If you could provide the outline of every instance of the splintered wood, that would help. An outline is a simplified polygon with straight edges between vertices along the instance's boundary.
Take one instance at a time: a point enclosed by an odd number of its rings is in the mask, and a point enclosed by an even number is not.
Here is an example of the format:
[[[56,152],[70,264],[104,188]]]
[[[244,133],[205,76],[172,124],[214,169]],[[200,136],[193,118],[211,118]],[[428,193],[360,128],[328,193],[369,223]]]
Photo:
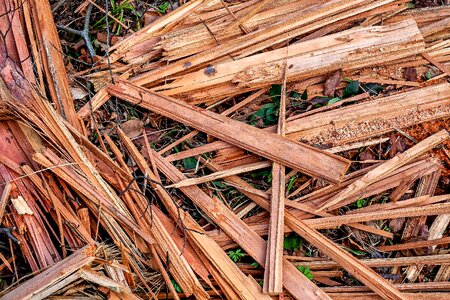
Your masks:
[[[0,243],[1,299],[315,299],[446,299],[450,297],[449,245],[448,226],[450,222],[450,82],[450,5],[437,6],[437,1],[415,1],[417,8],[406,0],[263,0],[203,0],[179,1],[180,5],[146,12],[155,20],[135,21],[96,1],[60,1],[51,7],[48,0],[0,0],[0,232],[4,238]],[[95,64],[82,63],[83,54],[76,60],[63,52],[72,47],[70,40],[62,43],[51,14],[74,6],[87,23],[102,22],[107,10],[115,32],[105,46],[98,37],[105,32],[89,27],[89,34],[97,33]],[[131,0],[125,4],[141,14],[142,6]],[[84,98],[75,95],[83,84],[87,88]],[[73,26],[83,25],[75,19]]]

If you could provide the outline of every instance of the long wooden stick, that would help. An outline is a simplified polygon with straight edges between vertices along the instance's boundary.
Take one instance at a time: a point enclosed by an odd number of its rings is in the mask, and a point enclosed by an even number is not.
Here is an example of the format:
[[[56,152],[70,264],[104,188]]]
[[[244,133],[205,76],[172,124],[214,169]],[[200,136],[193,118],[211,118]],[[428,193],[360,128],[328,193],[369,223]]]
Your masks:
[[[205,132],[230,143],[281,164],[300,171],[312,176],[326,180],[333,183],[338,183],[349,166],[349,161],[345,159],[303,144],[293,142],[285,138],[264,131],[251,126],[194,106],[189,105],[179,100],[157,94],[126,81],[121,80],[113,84],[109,85],[108,89],[111,94],[128,101]]]
[[[435,255],[432,255],[416,257],[398,257],[392,258],[370,259],[361,259],[360,261],[370,267],[382,267],[405,266],[414,265],[418,264],[431,265],[438,265],[447,263],[450,258],[450,254],[439,254]],[[294,262],[294,265],[299,265],[311,268],[311,270],[327,270],[341,267],[335,262],[330,260],[320,261],[304,261]],[[294,256],[291,260],[295,260]]]
[[[445,245],[450,244],[450,237],[445,237],[443,238],[435,239],[431,240],[427,240],[412,242],[405,243],[394,245],[390,245],[380,246],[376,248],[380,251],[397,251],[401,250],[414,249],[426,247],[438,245]]]
[[[282,293],[282,262],[283,252],[284,230],[284,210],[285,188],[285,167],[277,163],[273,163],[272,172],[272,188],[271,195],[269,224],[268,239],[266,255],[266,267],[264,271],[264,277],[263,292],[272,295],[278,295]],[[285,136],[286,126],[285,117],[286,119],[286,87],[287,65],[285,65],[284,76],[281,92],[280,99],[279,118],[278,123],[277,134],[283,137]]]
[[[223,178],[230,176],[244,173],[261,169],[271,167],[272,163],[268,161],[259,162],[250,164],[239,167],[232,168],[222,171],[217,172],[197,178],[189,178],[170,185],[166,186],[166,188],[178,188],[188,186],[196,185],[207,182]]]
[[[3,190],[3,192],[0,198],[0,225],[1,225],[5,211],[7,205],[9,200],[10,194],[12,187],[12,185],[9,181],[5,186]]]
[[[450,203],[442,203],[440,204],[434,204],[418,207],[411,207],[395,209],[387,211],[379,211],[355,214],[350,214],[341,216],[327,217],[316,219],[312,219],[304,221],[314,228],[319,229],[332,228],[355,222],[364,222],[374,220],[378,220],[391,219],[403,217],[412,217],[445,214],[450,213]]]

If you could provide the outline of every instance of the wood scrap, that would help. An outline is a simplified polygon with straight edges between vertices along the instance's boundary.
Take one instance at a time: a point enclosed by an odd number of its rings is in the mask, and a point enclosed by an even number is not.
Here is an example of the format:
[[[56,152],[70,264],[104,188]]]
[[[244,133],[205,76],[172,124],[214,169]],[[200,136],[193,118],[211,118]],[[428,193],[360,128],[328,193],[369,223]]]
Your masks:
[[[125,81],[121,81],[114,85],[110,85],[108,89],[110,93],[138,105],[168,116],[178,121],[185,122],[195,128],[202,129],[208,133],[245,149],[251,151],[285,165],[312,175],[320,177],[330,182],[337,183],[346,171],[348,167],[348,162],[344,159],[326,153],[305,145],[291,142],[285,138],[274,135],[270,135],[253,127],[246,125],[210,112],[193,107],[169,97],[156,94]],[[290,155],[285,149],[291,149],[296,152],[294,156]],[[321,162],[320,166],[315,166],[317,161]],[[264,145],[260,141],[265,141]],[[326,170],[324,165],[326,161]],[[166,109],[170,107],[170,111]],[[302,159],[298,158],[302,155]]]
[[[450,294],[448,257],[449,241],[446,231],[450,220],[449,125],[450,111],[448,5],[423,8],[434,3],[416,0],[417,10],[404,0],[311,1],[307,0],[240,1],[202,0],[173,2],[149,7],[137,1],[117,3],[80,0],[60,1],[51,6],[47,0],[5,0],[0,5],[0,213],[2,299],[184,299],[267,299],[271,297],[302,299],[443,299]],[[79,42],[56,28],[66,25],[84,29],[83,40]],[[95,49],[88,43],[96,33]]]
[[[379,178],[382,177],[416,158],[422,154],[438,145],[450,137],[450,135],[445,129],[424,140],[410,149],[384,163],[368,173],[363,177],[349,186],[343,191],[331,199],[323,206],[319,210],[323,210],[334,206],[346,198],[348,198],[362,190],[365,186],[369,185]]]

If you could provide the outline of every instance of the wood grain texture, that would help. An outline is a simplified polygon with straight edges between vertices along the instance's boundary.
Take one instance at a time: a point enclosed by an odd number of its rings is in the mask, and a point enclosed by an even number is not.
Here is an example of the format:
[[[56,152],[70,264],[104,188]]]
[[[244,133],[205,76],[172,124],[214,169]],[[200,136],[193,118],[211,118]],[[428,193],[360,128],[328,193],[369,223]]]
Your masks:
[[[349,166],[349,161],[338,156],[327,153],[309,146],[294,142],[251,126],[194,106],[185,103],[176,99],[154,93],[126,81],[122,80],[108,86],[109,92],[113,95],[165,116],[212,135],[229,143],[267,158],[273,161],[321,179],[334,183],[339,182]]]

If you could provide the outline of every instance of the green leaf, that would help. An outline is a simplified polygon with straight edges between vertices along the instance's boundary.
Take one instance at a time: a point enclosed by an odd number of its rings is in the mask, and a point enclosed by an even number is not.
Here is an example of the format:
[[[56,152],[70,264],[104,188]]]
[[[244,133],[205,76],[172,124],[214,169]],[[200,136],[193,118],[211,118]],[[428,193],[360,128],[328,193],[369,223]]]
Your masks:
[[[331,105],[342,100],[343,99],[339,97],[335,97],[335,98],[330,99],[327,104],[327,105]]]
[[[191,157],[183,159],[183,164],[185,169],[195,169],[197,165],[197,160],[195,158]]]
[[[305,91],[302,93],[301,98],[303,100],[307,100],[308,98],[308,93],[306,88]]]
[[[268,183],[272,181],[272,172],[269,170],[261,170],[263,171],[256,172],[252,172],[250,175],[251,177],[256,179],[260,178]]]
[[[366,254],[366,253],[362,251],[355,250],[345,247],[342,248],[349,252],[356,255],[361,256],[367,255]]]
[[[231,250],[228,252],[228,256],[235,262],[241,261],[239,260],[245,256],[245,252],[242,251],[242,249],[238,249],[236,250]]]
[[[291,232],[291,233],[286,236],[285,235],[283,246],[285,250],[295,251],[299,249],[302,245],[302,238],[294,232]]]
[[[297,175],[295,175],[291,177],[288,184],[287,190],[288,194],[294,185],[297,179]]]
[[[384,90],[384,87],[381,85],[373,83],[362,84],[362,89],[366,91],[371,95],[377,95],[382,91]]]
[[[249,265],[255,268],[259,268],[261,266],[256,262],[254,262]]]
[[[183,292],[181,288],[174,279],[171,279],[172,284],[174,288],[177,293],[181,293]]]
[[[358,94],[359,90],[359,82],[360,81],[357,80],[349,82],[343,92],[343,98],[345,98],[353,96],[357,94]]]
[[[297,269],[302,273],[310,280],[312,280],[314,276],[313,275],[311,272],[310,268],[308,267],[301,266],[297,266]]]
[[[218,188],[223,188],[221,189],[227,188],[227,185],[220,181],[212,181],[211,183]]]
[[[433,72],[432,74],[431,69],[430,71],[429,69],[425,75],[426,79],[428,80],[432,78],[433,76]]]
[[[272,101],[278,104],[279,105],[281,98],[282,86],[280,85],[272,85],[269,91],[269,96],[271,97]]]
[[[367,200],[363,198],[362,199],[358,199],[356,202],[356,206],[359,208],[365,207],[367,203]]]
[[[156,10],[160,13],[162,14],[166,14],[167,12],[168,7],[169,9],[170,4],[169,2],[165,2],[165,3],[158,6]]]

